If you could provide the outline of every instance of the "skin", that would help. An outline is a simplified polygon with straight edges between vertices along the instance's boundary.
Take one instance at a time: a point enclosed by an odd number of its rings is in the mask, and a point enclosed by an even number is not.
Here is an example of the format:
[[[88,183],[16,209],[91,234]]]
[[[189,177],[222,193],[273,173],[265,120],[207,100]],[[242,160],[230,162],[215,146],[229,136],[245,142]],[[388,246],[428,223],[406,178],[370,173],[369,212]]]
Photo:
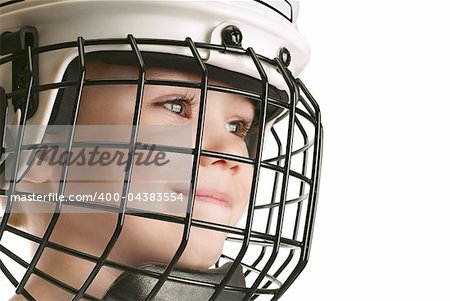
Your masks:
[[[226,196],[196,195],[193,219],[229,225],[236,225],[246,208],[249,196],[253,169],[251,165],[211,157],[201,156],[197,187],[206,191],[224,192]],[[138,266],[152,262],[168,263],[180,244],[184,225],[126,215],[122,232],[108,259],[132,266]],[[217,92],[208,92],[203,143],[203,149],[249,157],[245,140],[249,126],[255,117],[253,104],[247,99],[240,96]],[[146,86],[140,125],[182,125],[191,127],[191,141],[195,140],[200,90],[180,87],[156,86]],[[97,256],[103,251],[117,222],[117,215],[112,213],[94,213],[61,214],[50,240],[56,243]],[[99,86],[87,87],[83,95],[78,121],[78,125],[126,125],[131,123],[135,102],[122,99],[135,99],[136,87],[126,86]],[[206,269],[212,266],[221,254],[227,233],[192,227],[187,247],[178,262],[179,266],[197,269]],[[46,248],[37,266],[40,270],[74,287],[79,287],[90,272],[94,264]],[[25,190],[39,187],[44,191],[55,191],[61,173],[58,168],[44,164],[38,167],[33,165],[19,186]],[[137,77],[137,70],[133,67],[106,64],[97,60],[88,64],[88,78]],[[48,284],[33,275],[25,288],[38,300],[70,300],[71,295]],[[103,268],[87,292],[100,298],[121,272],[110,268]],[[199,76],[179,71],[149,68],[146,78],[199,82]],[[24,219],[24,227],[32,234],[42,236],[51,217],[49,213],[28,213]],[[179,192],[183,190],[175,183],[163,183],[152,187],[160,192]],[[77,185],[69,182],[77,175],[75,170],[69,177],[68,192],[77,192]],[[185,217],[185,211],[173,208],[171,214]],[[136,169],[137,174],[145,175],[144,169]],[[18,295],[9,300],[26,300]],[[83,166],[82,172],[96,173],[85,169],[90,167]],[[111,169],[106,173],[119,172]],[[105,188],[114,190],[112,185]],[[147,167],[146,173],[153,167]],[[212,81],[213,84],[224,84]],[[122,175],[115,178],[122,179]]]

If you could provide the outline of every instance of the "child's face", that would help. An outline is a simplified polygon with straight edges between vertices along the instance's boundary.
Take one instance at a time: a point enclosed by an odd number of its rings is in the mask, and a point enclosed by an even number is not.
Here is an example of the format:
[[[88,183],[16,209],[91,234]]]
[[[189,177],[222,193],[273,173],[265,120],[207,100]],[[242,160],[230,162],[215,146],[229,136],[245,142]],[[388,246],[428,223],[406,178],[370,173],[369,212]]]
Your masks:
[[[201,157],[193,219],[232,226],[238,222],[247,205],[250,191],[253,169],[252,165],[210,157]],[[244,97],[220,92],[208,92],[202,149],[247,157],[249,156],[245,139],[248,130],[255,116],[254,104]],[[127,215],[121,235],[109,259],[136,266],[151,262],[169,262],[180,244],[184,225]],[[145,87],[140,121],[140,125],[190,125],[193,146],[197,129],[200,95],[200,89],[152,85]],[[130,125],[134,114],[136,93],[136,85],[90,86],[85,89],[80,108],[77,125]],[[116,224],[117,214],[85,214],[66,218],[61,216],[61,220],[53,235],[54,239],[62,239],[66,245],[87,252],[97,254],[104,248]],[[207,268],[217,260],[221,253],[227,233],[192,227],[188,245],[178,264],[188,267]],[[99,61],[89,62],[87,78],[102,78],[121,77],[136,78],[137,68],[128,66],[106,64]],[[178,71],[148,68],[146,77],[152,79],[164,79],[193,82],[199,82],[199,76]],[[187,202],[186,184],[182,188],[177,184],[168,182],[160,184],[155,192],[184,193],[184,202]],[[134,170],[139,174],[159,172],[155,167],[151,166]],[[181,209],[177,212],[169,212],[178,216],[185,216],[185,211]],[[69,237],[65,236],[68,228],[77,230]],[[95,170],[79,169],[84,172],[95,173]],[[52,176],[58,178],[59,172]],[[82,226],[76,224],[82,222]]]

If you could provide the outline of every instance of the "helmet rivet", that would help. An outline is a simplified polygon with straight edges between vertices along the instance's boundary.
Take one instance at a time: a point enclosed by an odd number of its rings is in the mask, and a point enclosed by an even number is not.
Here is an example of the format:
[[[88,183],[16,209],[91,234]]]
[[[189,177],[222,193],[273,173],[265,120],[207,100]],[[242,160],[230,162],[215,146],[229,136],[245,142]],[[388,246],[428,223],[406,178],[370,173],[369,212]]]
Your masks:
[[[283,47],[279,49],[278,53],[278,57],[282,63],[286,66],[290,66],[289,65],[291,62],[291,57],[290,53],[288,49],[284,47]]]
[[[242,40],[243,38],[242,33],[238,27],[233,25],[229,25],[222,30],[222,41],[224,45],[228,46],[241,47]]]

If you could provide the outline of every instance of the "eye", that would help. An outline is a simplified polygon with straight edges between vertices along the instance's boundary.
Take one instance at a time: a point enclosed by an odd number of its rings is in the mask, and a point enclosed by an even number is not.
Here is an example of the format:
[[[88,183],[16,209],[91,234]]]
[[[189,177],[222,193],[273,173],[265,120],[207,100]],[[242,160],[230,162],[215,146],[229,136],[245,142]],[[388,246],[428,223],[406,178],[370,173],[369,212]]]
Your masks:
[[[163,103],[163,106],[170,111],[174,113],[181,114],[182,114],[185,109],[184,109],[182,104],[178,103],[177,103],[170,101],[171,102],[167,102]]]
[[[193,109],[192,109],[194,97],[181,96],[171,100],[169,100],[161,102],[162,107],[170,113],[183,118],[191,118],[193,113]]]
[[[225,128],[226,126],[227,131],[243,139],[245,139],[249,131],[251,126],[251,122],[243,120],[236,120],[238,121],[233,121],[226,123]]]

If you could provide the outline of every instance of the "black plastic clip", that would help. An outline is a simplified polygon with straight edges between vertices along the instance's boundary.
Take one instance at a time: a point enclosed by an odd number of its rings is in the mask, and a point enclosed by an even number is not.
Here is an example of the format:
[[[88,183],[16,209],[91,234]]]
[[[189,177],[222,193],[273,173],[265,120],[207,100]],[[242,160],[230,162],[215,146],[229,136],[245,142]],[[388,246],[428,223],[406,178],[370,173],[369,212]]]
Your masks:
[[[12,59],[12,93],[20,91],[21,96],[16,96],[12,98],[12,102],[15,111],[19,108],[24,111],[26,100],[25,92],[28,87],[31,77],[33,80],[33,86],[39,85],[39,72],[38,55],[36,54],[32,55],[31,66],[30,65],[26,50],[30,47],[31,51],[39,45],[38,38],[38,32],[36,28],[31,26],[25,26],[15,32],[3,32],[0,36],[0,55],[6,55],[11,54],[18,55]],[[38,92],[34,91],[31,95],[26,118],[27,119],[31,118],[37,110],[39,102]]]
[[[5,150],[3,146],[4,140],[6,122],[7,110],[7,101],[6,94],[4,88],[0,87],[0,159],[3,154],[4,154]]]

